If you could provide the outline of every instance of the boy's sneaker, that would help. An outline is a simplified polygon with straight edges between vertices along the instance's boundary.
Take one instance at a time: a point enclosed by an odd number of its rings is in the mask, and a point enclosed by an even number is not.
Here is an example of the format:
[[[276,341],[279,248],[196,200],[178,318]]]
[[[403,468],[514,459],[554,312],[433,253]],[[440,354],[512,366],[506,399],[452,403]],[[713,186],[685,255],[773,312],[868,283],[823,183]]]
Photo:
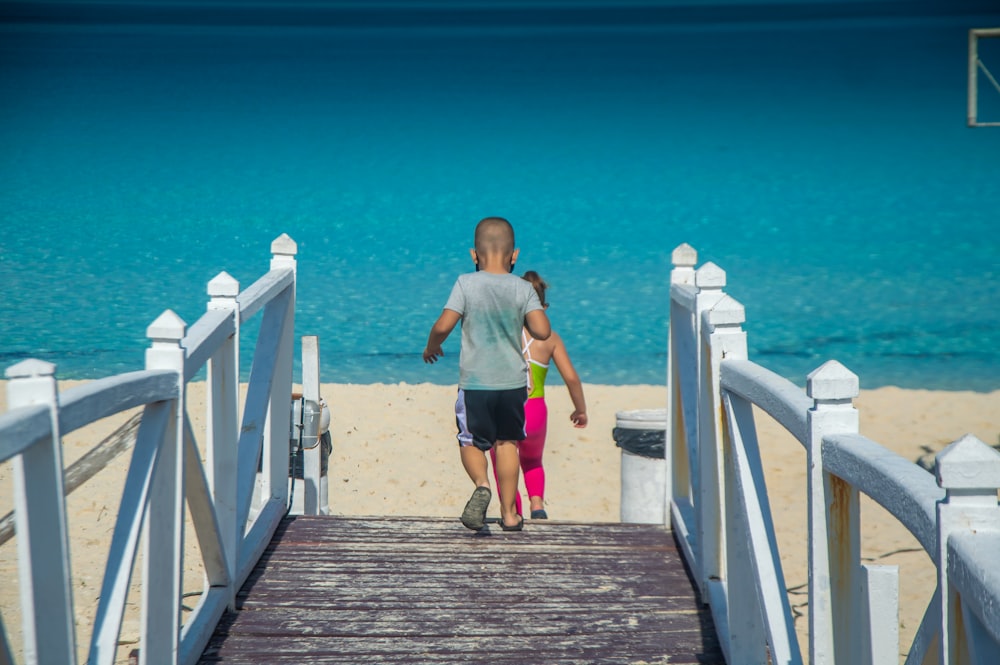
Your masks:
[[[488,506],[491,500],[491,490],[487,487],[477,487],[464,508],[461,518],[462,524],[469,529],[478,531],[485,526],[485,518]]]
[[[531,519],[535,520],[536,519],[548,519],[547,512],[543,509],[531,510]]]

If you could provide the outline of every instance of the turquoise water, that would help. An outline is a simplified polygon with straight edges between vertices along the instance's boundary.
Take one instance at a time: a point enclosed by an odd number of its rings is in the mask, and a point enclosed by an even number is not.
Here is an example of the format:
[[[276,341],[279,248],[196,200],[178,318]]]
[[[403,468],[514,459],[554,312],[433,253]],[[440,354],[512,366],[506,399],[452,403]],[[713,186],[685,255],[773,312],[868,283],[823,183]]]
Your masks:
[[[484,215],[504,215],[514,223],[521,252],[518,270],[537,269],[550,283],[550,314],[585,382],[621,384],[664,382],[670,252],[685,241],[728,272],[728,293],[746,305],[750,357],[797,382],[828,359],[838,359],[861,376],[861,385],[985,390],[1000,389],[1000,129],[966,128],[966,29],[1000,23],[1000,16],[886,21],[850,20],[726,24],[658,19],[625,26],[561,24],[557,17],[526,25],[306,26],[5,23],[0,42],[0,365],[36,356],[56,363],[61,378],[92,378],[142,367],[146,326],[168,307],[191,324],[205,310],[205,283],[224,269],[246,286],[267,270],[270,241],[284,231],[299,243],[297,335],[319,334],[324,382],[456,382],[458,335],[445,344],[445,362],[425,367],[419,353],[457,273],[468,270],[473,225]],[[1000,119],[1000,94],[982,86],[982,113]],[[982,53],[1000,71],[1000,39]]]

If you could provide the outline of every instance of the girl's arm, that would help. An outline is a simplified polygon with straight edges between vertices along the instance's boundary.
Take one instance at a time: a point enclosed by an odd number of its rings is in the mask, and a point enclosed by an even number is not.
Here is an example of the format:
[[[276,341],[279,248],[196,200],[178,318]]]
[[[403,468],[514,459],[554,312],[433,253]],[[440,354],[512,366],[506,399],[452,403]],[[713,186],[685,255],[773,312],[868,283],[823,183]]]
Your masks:
[[[588,423],[585,400],[581,381],[569,357],[562,339],[553,331],[550,341],[554,342],[552,357],[561,376],[568,389],[575,411],[569,416],[575,427],[580,428],[586,427]]]

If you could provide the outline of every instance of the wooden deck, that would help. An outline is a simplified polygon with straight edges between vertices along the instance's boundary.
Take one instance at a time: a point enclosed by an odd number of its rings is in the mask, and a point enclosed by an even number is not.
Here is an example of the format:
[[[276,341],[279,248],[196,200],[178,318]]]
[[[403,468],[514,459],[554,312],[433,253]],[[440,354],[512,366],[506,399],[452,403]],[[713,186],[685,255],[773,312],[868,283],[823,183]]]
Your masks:
[[[725,665],[707,607],[700,604],[671,532],[659,526],[608,523],[528,522],[524,532],[504,533],[494,523],[478,534],[467,530],[456,519],[307,517],[286,518],[238,597],[239,613],[224,615],[199,663],[489,663],[493,664],[696,663]]]

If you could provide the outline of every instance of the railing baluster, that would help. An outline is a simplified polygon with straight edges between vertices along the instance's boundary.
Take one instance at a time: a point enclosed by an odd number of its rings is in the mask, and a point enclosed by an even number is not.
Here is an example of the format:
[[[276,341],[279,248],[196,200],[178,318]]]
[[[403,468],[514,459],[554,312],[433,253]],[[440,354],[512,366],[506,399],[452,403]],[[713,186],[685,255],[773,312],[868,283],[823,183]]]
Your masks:
[[[271,497],[283,505],[287,503],[288,492],[289,441],[294,341],[295,282],[293,278],[278,338],[271,342],[278,347],[270,389],[269,407],[264,432],[264,449],[267,461],[264,465],[264,497]],[[288,235],[282,234],[271,244],[272,258],[270,264],[271,270],[290,269],[295,276],[297,245]]]
[[[67,391],[60,406],[51,364],[32,360],[7,368],[9,405],[14,411],[5,420],[1,445],[14,466],[19,569],[26,640],[20,654],[24,663],[76,663],[76,653],[59,423],[73,430],[140,405],[144,408],[119,507],[89,642],[88,663],[108,665],[115,660],[132,572],[140,543],[144,547],[140,663],[195,662],[227,604],[233,610],[236,590],[271,537],[283,513],[287,490],[289,401],[293,366],[296,244],[284,234],[272,243],[271,269],[246,292],[225,272],[210,281],[208,310],[185,337],[185,323],[169,309],[148,327],[147,370],[108,377]],[[262,368],[262,390],[255,397],[253,444],[246,446],[250,465],[256,465],[260,439],[268,443],[263,484],[268,492],[261,506],[262,518],[240,531],[237,475],[240,431],[239,334],[243,300],[255,311],[265,307],[262,338],[254,354]],[[210,587],[181,629],[181,608],[186,490]],[[201,370],[202,363],[207,366],[207,418],[206,453],[211,471],[205,474],[185,410],[187,381]],[[0,620],[0,663],[13,660],[4,624]],[[47,405],[51,417],[39,406],[26,411],[20,407],[35,403]]]
[[[718,291],[720,297],[702,314],[701,331],[703,346],[700,358],[702,369],[701,374],[698,439],[699,443],[700,495],[702,520],[700,529],[702,572],[715,615],[729,620],[733,611],[740,612],[747,611],[747,603],[735,608],[730,607],[725,592],[720,593],[720,585],[728,584],[734,577],[729,574],[727,553],[729,540],[735,537],[745,537],[745,533],[737,534],[730,533],[731,525],[725,504],[726,494],[732,481],[724,460],[725,441],[728,434],[723,417],[723,406],[720,383],[720,364],[725,357],[746,359],[746,336],[741,327],[746,317],[742,304]],[[730,645],[724,639],[723,644],[730,662],[743,662],[754,648],[737,641]]]
[[[706,322],[704,315],[724,298],[725,272],[713,263],[707,263],[695,272],[698,290],[695,315],[700,336],[698,355],[698,384],[697,467],[698,471],[697,494],[695,501],[697,555],[701,574],[700,585],[707,599],[711,580],[723,579],[722,565],[724,526],[720,520],[723,480],[718,450],[721,403],[719,399],[719,363],[722,358],[722,348],[709,342],[714,327]]]
[[[696,413],[685,414],[682,387],[684,378],[681,374],[680,360],[685,348],[689,348],[693,335],[691,330],[681,331],[681,322],[674,319],[675,315],[680,319],[683,315],[679,308],[675,310],[671,300],[668,336],[668,356],[667,389],[668,398],[666,430],[671,438],[680,438],[686,442],[693,438],[687,434],[696,422]],[[669,447],[665,454],[665,497],[666,503],[664,515],[669,527],[671,516],[671,503],[678,498],[690,499],[692,474],[691,461],[687,454],[687,445]],[[695,280],[695,267],[698,253],[686,243],[675,248],[672,253],[673,268],[670,274],[670,285],[693,285]],[[688,315],[688,322],[693,319]]]
[[[307,515],[328,514],[327,500],[326,487],[321,476],[322,448],[320,440],[320,420],[321,416],[318,336],[304,336],[301,341],[302,351],[303,426],[301,437],[303,452],[303,512]]]
[[[1000,511],[996,494],[1000,479],[1000,455],[980,442],[957,441],[943,456],[951,455],[952,472],[938,472],[947,500],[925,471],[858,433],[858,415],[852,401],[859,393],[859,378],[835,361],[828,362],[808,376],[806,391],[745,358],[745,342],[728,346],[715,338],[723,324],[725,272],[710,263],[695,271],[692,288],[690,271],[698,256],[692,248],[684,244],[675,249],[671,283],[668,379],[669,506],[672,523],[705,600],[710,603],[728,659],[753,663],[758,640],[753,620],[739,624],[752,607],[739,575],[746,575],[743,520],[751,510],[746,482],[740,487],[720,458],[735,460],[744,452],[751,457],[750,444],[741,440],[744,425],[732,422],[731,441],[723,439],[720,400],[747,399],[744,421],[752,422],[750,403],[767,414],[805,446],[807,454],[808,512],[809,660],[815,665],[878,664],[897,661],[899,646],[899,584],[897,567],[860,565],[860,492],[864,493],[891,513],[919,542],[937,565],[939,589],[930,601],[906,659],[908,665],[995,663],[1000,659],[1000,578],[995,571],[993,552],[1000,546]],[[761,609],[770,639],[778,643],[776,602],[764,602]],[[772,544],[775,573],[756,571],[757,592],[769,598],[763,578],[780,574],[780,560]],[[792,621],[784,619],[788,643],[795,639]],[[734,420],[738,401],[730,401],[727,413]],[[697,399],[689,402],[691,381],[697,385]],[[772,645],[770,659],[786,660]],[[762,547],[751,550],[758,564]],[[693,329],[696,345],[687,343]],[[934,532],[935,509],[939,532]],[[731,321],[730,332],[740,331]]]
[[[76,663],[74,622],[61,442],[58,426],[58,401],[54,364],[30,358],[6,369],[9,408],[13,409],[34,404],[43,404],[49,406],[51,419],[49,436],[13,458],[15,493],[15,519],[19,565],[25,664],[39,663]]]
[[[862,584],[859,640],[862,653],[858,665],[881,665],[898,662],[899,649],[899,566],[877,565],[862,565],[861,570],[861,580]]]
[[[207,424],[206,463],[209,469],[212,494],[224,549],[228,580],[228,609],[235,611],[235,597],[236,593],[235,574],[238,557],[238,547],[242,535],[238,531],[237,506],[237,470],[239,427],[239,360],[240,320],[238,299],[240,283],[224,271],[208,282],[209,310],[222,310],[232,312],[235,331],[210,358],[207,367]]]
[[[666,433],[669,443],[665,452],[667,480],[664,495],[669,504],[664,512],[665,519],[669,520],[688,561],[704,602],[708,602],[700,562],[696,510],[699,482],[697,446],[698,394],[699,368],[697,358],[700,342],[698,331],[698,319],[695,315],[697,296],[694,266],[698,255],[689,245],[683,244],[674,249],[673,258],[676,267],[671,276],[668,346],[668,400]]]
[[[837,361],[829,361],[808,375],[806,392],[815,402],[807,414],[808,434],[807,442],[809,534],[809,609],[810,661],[812,665],[850,665],[858,662],[857,649],[857,597],[860,587],[858,568],[860,560],[859,498],[857,490],[841,479],[823,470],[822,441],[825,434],[858,433],[858,414],[851,401],[859,394],[859,378]]]
[[[184,382],[185,351],[180,345],[187,325],[173,311],[167,310],[148,327],[147,334],[152,343],[146,354],[146,369],[168,369],[178,372],[179,396],[171,405],[168,423],[162,438],[159,460],[152,478],[144,536],[142,647],[140,651],[140,665],[176,665],[181,621],[180,612],[184,541],[184,415],[186,386]]]
[[[988,662],[974,658],[977,648],[968,642],[972,635],[984,642],[982,651],[998,652],[996,643],[988,647],[985,634],[963,629],[963,605],[958,591],[951,581],[949,558],[952,554],[948,541],[954,536],[981,532],[995,534],[1000,528],[1000,509],[997,504],[997,490],[1000,485],[1000,455],[972,435],[966,435],[950,445],[936,456],[936,475],[939,486],[947,492],[945,498],[938,503],[938,589],[941,601],[941,631],[939,635],[939,665],[962,665]]]

